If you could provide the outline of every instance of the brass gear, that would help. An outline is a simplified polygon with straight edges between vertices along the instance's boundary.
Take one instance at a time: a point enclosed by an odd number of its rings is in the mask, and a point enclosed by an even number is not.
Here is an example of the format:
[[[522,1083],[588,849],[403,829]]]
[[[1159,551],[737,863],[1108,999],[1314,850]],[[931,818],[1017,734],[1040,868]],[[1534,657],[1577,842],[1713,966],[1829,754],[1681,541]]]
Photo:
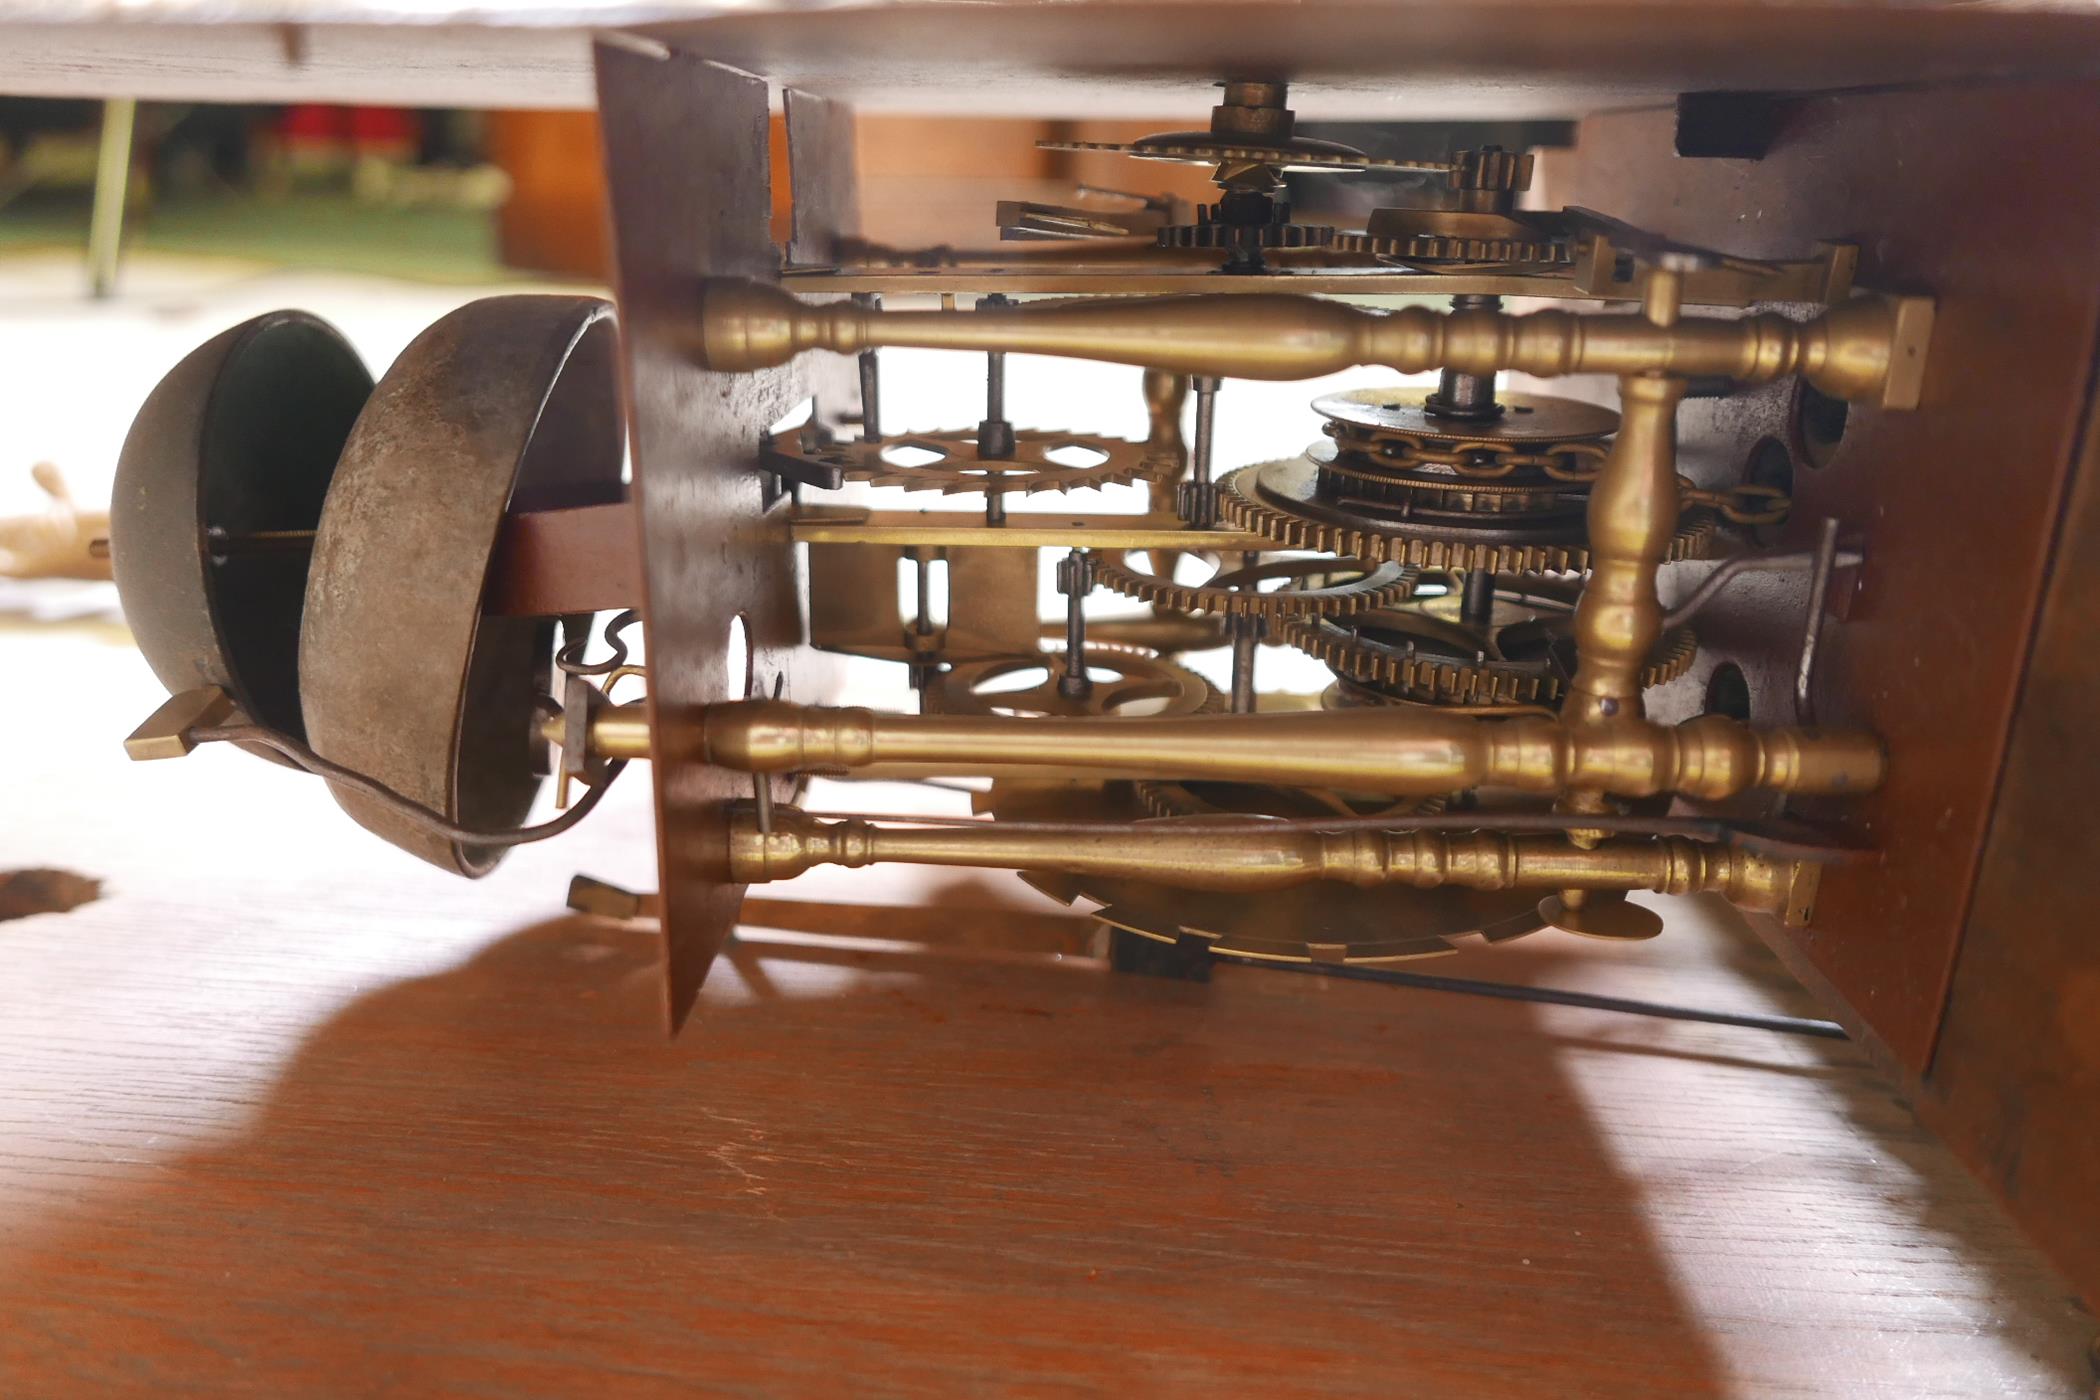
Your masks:
[[[1399,207],[1374,210],[1363,232],[1338,234],[1333,246],[1338,250],[1395,262],[1431,266],[1502,266],[1534,271],[1553,271],[1573,266],[1577,242],[1569,222],[1563,216],[1534,212],[1498,212]]]
[[[1108,671],[1115,679],[1096,678],[1085,697],[1068,697],[1058,688],[1064,660],[1058,652],[1025,653],[964,663],[928,679],[922,695],[925,712],[958,715],[1024,714],[1075,717],[1109,717],[1142,704],[1151,715],[1181,715],[1215,710],[1220,702],[1210,685],[1197,674],[1141,648],[1093,643],[1084,650],[1089,672]],[[1029,670],[1041,670],[1045,678],[1036,684],[1010,690],[985,690],[987,685]]]
[[[1022,871],[1023,881],[1068,905],[1086,901],[1098,921],[1157,941],[1176,942],[1186,935],[1204,939],[1215,953],[1293,963],[1380,964],[1456,952],[1460,938],[1479,937],[1490,943],[1505,942],[1543,929],[1535,890],[1481,891],[1448,886],[1425,889],[1397,883],[1365,887],[1324,880],[1259,894],[1194,890],[1143,881]],[[1144,810],[1129,784],[1000,779],[979,805],[1006,820],[1141,820]]]
[[[1345,622],[1319,618],[1288,618],[1279,627],[1278,638],[1322,660],[1339,677],[1380,699],[1429,703],[1500,705],[1552,704],[1561,697],[1574,666],[1574,611],[1579,589],[1546,581],[1508,581],[1498,588],[1493,618],[1484,629],[1462,622],[1458,590],[1360,614]],[[1644,687],[1661,685],[1686,673],[1696,656],[1696,638],[1689,628],[1676,628],[1660,638],[1639,678]]]
[[[1267,617],[1348,614],[1411,596],[1415,585],[1415,571],[1399,564],[1316,557],[1277,559],[1228,569],[1220,567],[1202,584],[1183,584],[1133,564],[1131,558],[1148,550],[1095,551],[1092,556],[1094,581],[1111,591],[1178,612]],[[1306,584],[1262,591],[1259,584],[1278,579]]]
[[[1317,494],[1317,464],[1309,454],[1240,468],[1219,480],[1219,506],[1226,525],[1261,535],[1283,548],[1432,569],[1483,569],[1499,573],[1563,573],[1584,571],[1588,564],[1583,515],[1579,508],[1529,525],[1481,524],[1465,520],[1463,512],[1419,512],[1411,516],[1379,514],[1376,502],[1325,500]],[[1719,520],[1711,511],[1696,507],[1683,515],[1665,560],[1703,559],[1712,546]]]
[[[1189,224],[1172,224],[1161,228],[1156,235],[1157,247],[1227,251],[1238,248],[1259,247],[1265,250],[1283,250],[1327,247],[1333,242],[1337,231],[1331,226],[1280,222],[1243,226],[1212,220]]]
[[[1344,232],[1335,234],[1329,246],[1340,252],[1374,257],[1384,261],[1431,266],[1476,267],[1480,266],[1517,267],[1540,270],[1572,267],[1574,259],[1572,244],[1505,238],[1485,238],[1432,234],[1381,236],[1366,233]]]
[[[1535,166],[1535,158],[1530,152],[1505,149],[1495,144],[1453,151],[1448,184],[1454,190],[1481,191],[1513,194],[1530,189]]]
[[[841,470],[848,481],[954,494],[984,491],[995,480],[1001,493],[1023,494],[1167,479],[1182,470],[1179,456],[1141,441],[1024,428],[1014,432],[1014,457],[1007,459],[981,459],[975,429],[885,435],[881,440],[833,440],[821,429],[804,429],[785,441],[776,441],[766,448],[768,453]],[[1050,455],[1067,448],[1099,454],[1099,460],[1079,465],[1058,462]],[[936,454],[937,459],[914,465],[889,460],[901,448]]]

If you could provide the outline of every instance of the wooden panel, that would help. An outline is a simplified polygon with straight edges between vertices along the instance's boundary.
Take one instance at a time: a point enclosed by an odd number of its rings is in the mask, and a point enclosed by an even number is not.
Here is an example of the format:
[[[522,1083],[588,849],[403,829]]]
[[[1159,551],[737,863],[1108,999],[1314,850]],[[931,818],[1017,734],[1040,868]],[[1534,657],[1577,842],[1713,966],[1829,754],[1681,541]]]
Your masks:
[[[594,112],[500,111],[489,114],[487,125],[490,159],[510,177],[513,189],[497,215],[501,256],[508,266],[600,282],[610,280],[610,242],[598,125]]]
[[[1938,1047],[1927,1082],[1929,1119],[1989,1182],[2089,1298],[2100,1297],[2100,1071],[2100,886],[2091,869],[2100,838],[2092,810],[2100,796],[2100,436],[2090,424],[2021,692],[2006,764]]]
[[[2012,84],[1818,98],[1800,103],[1764,161],[1677,159],[1669,110],[1591,118],[1554,194],[1681,238],[1752,255],[1795,253],[1819,238],[1859,241],[1861,285],[1933,292],[1941,305],[1922,409],[1900,415],[1855,406],[1829,466],[1812,467],[1794,442],[1794,516],[1772,543],[1807,548],[1825,514],[1864,536],[1868,559],[1847,615],[1827,626],[1815,698],[1820,723],[1868,726],[1885,737],[1893,755],[1888,785],[1864,804],[1832,804],[1827,813],[1888,853],[1883,864],[1832,871],[1798,948],[1909,1071],[1923,1071],[1931,1051],[1998,775],[2059,496],[2082,422],[2100,302],[2100,152],[2086,136],[2100,121],[2100,88],[2090,85]],[[1735,588],[1702,621],[1702,673],[1731,660],[1749,675],[1756,720],[1788,723],[1804,601],[1799,579]],[[1791,389],[1777,388],[1731,399],[1689,402],[1683,416],[1687,456],[1701,476],[1737,479],[1760,437],[1794,438]]]

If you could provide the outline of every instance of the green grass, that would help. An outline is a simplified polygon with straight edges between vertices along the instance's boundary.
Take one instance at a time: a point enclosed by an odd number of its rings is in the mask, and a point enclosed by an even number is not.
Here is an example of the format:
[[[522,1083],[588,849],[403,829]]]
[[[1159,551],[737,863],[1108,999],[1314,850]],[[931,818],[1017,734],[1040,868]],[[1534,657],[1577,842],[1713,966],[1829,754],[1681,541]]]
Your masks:
[[[483,283],[527,277],[499,263],[494,216],[490,212],[440,208],[398,208],[363,202],[341,193],[301,192],[279,197],[237,195],[174,197],[131,212],[126,225],[126,249],[233,257],[286,267],[306,267],[441,283]],[[31,191],[0,208],[0,252],[55,247],[85,248],[90,200],[84,190]]]

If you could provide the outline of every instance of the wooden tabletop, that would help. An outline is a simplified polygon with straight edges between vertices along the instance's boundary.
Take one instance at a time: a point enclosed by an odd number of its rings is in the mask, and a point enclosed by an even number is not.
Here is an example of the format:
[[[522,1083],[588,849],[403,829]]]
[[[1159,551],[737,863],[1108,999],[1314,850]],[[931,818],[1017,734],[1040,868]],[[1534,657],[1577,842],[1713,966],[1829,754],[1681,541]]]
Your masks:
[[[524,850],[486,882],[451,880],[365,837],[311,781],[229,751],[131,767],[117,744],[158,695],[114,629],[15,620],[0,628],[8,786],[0,863],[99,878],[102,897],[68,912],[0,921],[0,1396],[897,1394],[2066,1396],[2089,1388],[2090,1319],[1849,1044],[1227,967],[1207,987],[1115,975],[1083,954],[1084,924],[999,877],[807,880],[772,893],[710,982],[691,1030],[664,1040],[652,933],[563,916],[570,872],[646,885],[651,858],[643,786],[633,783],[572,837]],[[1693,904],[1657,943],[1617,948],[1553,936],[1442,960],[1433,969],[1709,1005],[1813,1012],[1733,921]],[[858,795],[891,809],[928,793],[869,787]]]

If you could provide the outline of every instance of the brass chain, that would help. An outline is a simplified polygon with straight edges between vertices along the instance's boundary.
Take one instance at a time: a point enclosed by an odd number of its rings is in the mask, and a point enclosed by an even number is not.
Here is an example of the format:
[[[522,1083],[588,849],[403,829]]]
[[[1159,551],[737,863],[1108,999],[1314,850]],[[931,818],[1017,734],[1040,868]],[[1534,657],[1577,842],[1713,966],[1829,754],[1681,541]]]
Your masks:
[[[1782,523],[1788,516],[1791,504],[1790,496],[1782,489],[1770,486],[1746,483],[1718,490],[1699,489],[1680,477],[1680,497],[1686,506],[1704,506],[1715,510],[1727,523],[1738,526],[1758,526]]]
[[[1496,480],[1522,469],[1537,469],[1558,482],[1586,484],[1593,482],[1609,449],[1607,443],[1591,441],[1526,444],[1498,442],[1459,442],[1440,446],[1416,438],[1379,436],[1367,442],[1353,434],[1334,434],[1347,448],[1366,452],[1381,463],[1404,469],[1426,466],[1445,467],[1461,477],[1478,480]]]
[[[1381,464],[1405,470],[1425,466],[1444,467],[1460,478],[1484,481],[1502,479],[1522,469],[1537,469],[1552,481],[1578,486],[1593,486],[1609,453],[1609,443],[1594,441],[1524,444],[1481,442],[1435,445],[1415,438],[1381,436],[1367,443],[1356,435],[1334,434],[1351,450],[1365,451]],[[1774,525],[1785,521],[1792,501],[1781,488],[1749,483],[1713,490],[1698,487],[1680,477],[1680,494],[1684,505],[1710,507],[1732,526]]]

